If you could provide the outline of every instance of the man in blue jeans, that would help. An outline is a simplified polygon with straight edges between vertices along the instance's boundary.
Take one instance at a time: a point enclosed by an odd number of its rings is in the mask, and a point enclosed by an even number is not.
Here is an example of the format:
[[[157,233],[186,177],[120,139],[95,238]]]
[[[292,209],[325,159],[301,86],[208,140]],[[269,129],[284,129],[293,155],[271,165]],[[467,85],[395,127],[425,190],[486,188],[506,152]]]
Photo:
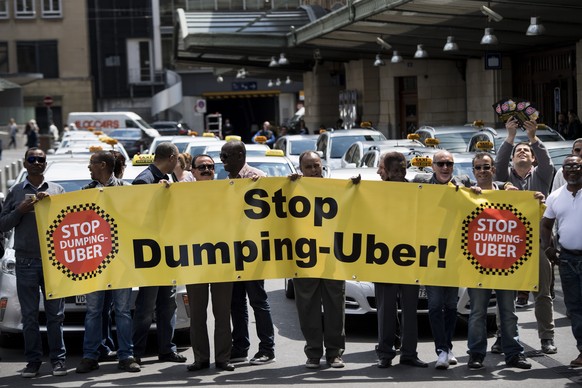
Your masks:
[[[517,319],[515,312],[515,291],[495,289],[496,297],[499,312],[502,349],[508,366],[524,369],[530,369],[531,365],[525,358],[523,346],[519,342]],[[470,304],[471,310],[468,325],[468,350],[469,358],[468,367],[475,370],[482,369],[487,347],[487,310],[492,290],[486,289],[469,288]],[[495,169],[493,158],[490,153],[477,153],[473,160],[473,168],[477,183],[477,190],[499,190],[498,185],[493,180]]]
[[[248,351],[250,347],[248,323],[247,294],[255,315],[257,335],[260,341],[259,350],[249,362],[254,365],[260,365],[275,362],[274,343],[274,328],[263,280],[234,282],[231,305],[231,314],[233,327],[232,334],[233,342],[230,363],[247,361]],[[228,141],[221,149],[220,158],[228,175],[229,179],[250,178],[255,180],[267,175],[262,171],[246,164],[246,149],[243,142],[237,141]],[[231,366],[227,370],[235,369],[233,365],[227,364]]]
[[[148,335],[155,311],[157,330],[158,352],[158,360],[165,362],[173,362],[182,363],[186,361],[186,357],[178,353],[176,345],[172,342],[176,319],[176,286],[150,286],[148,287],[140,287],[136,301],[136,306],[133,321],[133,333],[134,353],[137,363],[141,365],[141,358],[145,353]],[[178,161],[179,152],[176,146],[169,142],[163,142],[158,145],[155,151],[154,162],[134,179],[133,184],[149,184],[156,183],[169,184],[170,179],[168,175],[172,173]]]
[[[50,360],[52,365],[52,375],[57,376],[63,376],[67,374],[65,363],[66,352],[63,336],[63,325],[65,304],[64,299],[46,299],[38,232],[33,205],[47,196],[64,193],[64,189],[60,185],[44,180],[44,172],[46,168],[46,154],[39,148],[30,148],[25,152],[24,165],[28,175],[24,182],[18,184],[9,191],[0,214],[0,232],[7,232],[14,228],[14,245],[16,261],[16,279],[17,293],[21,308],[25,354],[27,365],[21,373],[21,377],[30,378],[37,376],[42,362],[43,351],[39,323],[39,308],[40,296],[39,289],[42,290],[45,311]]]
[[[435,364],[436,369],[448,369],[450,365],[454,365],[458,362],[452,351],[452,339],[455,329],[457,313],[458,287],[430,286],[426,286],[429,315],[429,320],[435,344],[435,348],[438,358]],[[452,154],[444,149],[434,154],[432,166],[434,173],[431,175],[418,175],[414,178],[414,182],[420,183],[452,185],[469,187],[471,183],[468,176],[458,177],[453,177],[453,170],[454,162]]]
[[[559,270],[566,308],[570,315],[572,331],[576,341],[576,346],[580,353],[577,358],[570,362],[570,367],[582,367],[582,239],[580,239],[580,221],[582,217],[582,157],[575,155],[570,155],[565,158],[562,169],[566,184],[550,194],[546,201],[547,207],[542,218],[540,230],[541,244],[540,248],[553,263],[559,264]],[[552,245],[552,228],[557,221],[557,240]]]
[[[117,355],[119,359],[118,369],[129,372],[140,372],[140,367],[133,357],[131,305],[131,287],[122,289],[106,290],[86,294],[87,308],[85,319],[85,329],[83,345],[83,358],[76,369],[76,373],[86,373],[99,368],[98,360],[100,355],[100,348],[103,342],[103,311],[109,311],[110,306],[106,303],[107,299],[106,294],[111,293],[114,307],[117,337],[119,348]],[[128,185],[124,180],[116,178],[113,174],[115,158],[112,153],[105,151],[99,151],[91,156],[89,165],[92,181],[82,189],[86,189]]]

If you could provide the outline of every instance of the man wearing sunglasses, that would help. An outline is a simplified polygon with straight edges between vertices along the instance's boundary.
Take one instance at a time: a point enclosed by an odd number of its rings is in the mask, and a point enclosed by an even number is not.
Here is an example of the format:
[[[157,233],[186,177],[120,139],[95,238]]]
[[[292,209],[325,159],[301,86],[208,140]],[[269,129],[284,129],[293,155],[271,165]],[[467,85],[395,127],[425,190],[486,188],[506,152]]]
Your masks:
[[[577,358],[570,362],[570,367],[582,367],[582,241],[580,237],[580,220],[582,216],[582,157],[575,155],[570,155],[565,158],[563,166],[563,175],[567,183],[552,193],[547,199],[546,203],[547,207],[542,218],[540,230],[541,240],[540,249],[545,251],[548,258],[559,265],[559,270],[566,307],[570,315],[572,331],[576,341],[576,346],[580,353]],[[557,224],[557,245],[553,246],[551,241],[554,224]]]
[[[492,289],[468,288],[471,310],[468,323],[468,350],[469,356],[468,367],[475,370],[482,369],[487,347],[487,311]],[[509,290],[496,290],[495,291],[500,320],[502,350],[505,355],[505,361],[508,366],[524,369],[531,369],[531,364],[526,361],[523,346],[519,343],[517,319],[515,312],[515,291]],[[482,190],[503,190],[503,186],[493,181],[495,169],[492,156],[488,153],[476,153],[472,163],[475,177],[477,182],[476,186]]]
[[[44,180],[44,173],[47,165],[45,152],[37,148],[30,148],[25,152],[24,166],[28,174],[24,182],[17,184],[9,191],[0,214],[0,231],[7,232],[14,228],[14,245],[16,261],[16,279],[17,293],[21,308],[25,354],[27,365],[21,373],[22,377],[29,378],[37,376],[42,363],[43,349],[39,325],[39,289],[42,290],[45,312],[50,361],[52,365],[52,375],[57,376],[63,376],[67,374],[65,362],[66,351],[63,336],[63,324],[65,303],[64,299],[46,299],[39,241],[34,210],[34,205],[39,201],[48,196],[66,192],[60,185]]]
[[[456,365],[458,362],[452,351],[452,340],[455,329],[457,314],[458,287],[430,286],[426,286],[429,315],[429,320],[435,343],[435,350],[438,356],[435,366],[436,369],[448,369],[450,365]],[[441,184],[470,187],[472,183],[468,176],[456,177],[453,176],[454,159],[452,154],[444,149],[434,153],[432,165],[434,173],[430,175],[425,174],[416,176],[413,181],[418,183]]]
[[[215,364],[216,368],[229,371],[235,370],[230,362],[232,339],[230,320],[232,292],[232,282],[222,282],[220,283],[206,283],[186,285],[188,296],[190,312],[190,339],[195,361],[187,367],[187,371],[199,371],[210,368],[210,346],[207,325],[207,311],[209,296],[209,289],[212,296],[212,310],[215,322],[214,335]],[[208,155],[195,155],[192,161],[192,172],[197,182],[214,180],[214,160]]]
[[[275,362],[274,343],[274,329],[267,294],[264,288],[264,280],[238,282],[234,283],[231,304],[231,313],[233,329],[232,334],[233,339],[231,357],[231,362],[245,362],[248,358],[248,351],[250,346],[248,323],[247,295],[254,311],[257,335],[260,341],[259,350],[249,362],[253,365],[260,365]],[[223,145],[221,149],[220,158],[224,165],[224,169],[228,172],[229,179],[250,178],[254,180],[267,176],[264,172],[246,164],[246,147],[241,141],[229,141]]]
[[[548,195],[554,173],[554,167],[547,149],[536,135],[537,125],[535,121],[524,121],[523,128],[527,134],[529,142],[524,142],[513,145],[519,125],[515,118],[511,118],[505,125],[508,132],[508,136],[498,151],[495,162],[496,171],[494,180],[501,181],[508,181],[521,190],[527,190],[537,192],[541,192],[544,196]],[[535,304],[535,313],[542,352],[546,354],[557,354],[557,348],[554,343],[554,331],[553,302],[551,297],[552,265],[544,253],[540,249],[539,292],[534,292]],[[529,292],[519,291],[516,303],[519,308],[528,304]],[[492,347],[492,351],[499,353],[499,345],[497,341]],[[510,167],[510,158],[512,163]]]

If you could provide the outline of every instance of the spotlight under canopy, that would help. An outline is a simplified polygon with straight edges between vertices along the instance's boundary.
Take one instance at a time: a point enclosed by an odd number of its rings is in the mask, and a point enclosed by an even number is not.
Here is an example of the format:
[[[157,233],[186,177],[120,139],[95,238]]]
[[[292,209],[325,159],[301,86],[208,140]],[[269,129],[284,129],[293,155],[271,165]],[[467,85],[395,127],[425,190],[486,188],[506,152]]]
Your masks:
[[[276,56],[272,56],[271,59],[270,64],[269,62],[269,67],[275,67],[279,66],[279,64],[276,58],[274,57]]]
[[[278,61],[278,65],[288,65],[289,63],[288,59],[286,58],[284,53],[281,53]]]
[[[545,32],[545,28],[540,22],[540,18],[538,17],[531,17],[530,22],[530,24],[526,32],[527,37],[528,36],[536,36],[543,35]]]
[[[423,49],[423,45],[422,44],[418,44],[417,47],[417,49],[414,55],[414,58],[420,59],[423,58],[428,58],[428,54],[426,50]]]
[[[380,54],[377,54],[375,58],[375,60],[373,64],[375,67],[384,66],[385,64],[385,63]]]
[[[494,34],[493,28],[485,28],[484,34],[480,42],[481,45],[494,45],[498,44],[498,40],[496,36]]]
[[[452,36],[448,36],[447,39],[447,41],[443,49],[443,51],[448,52],[455,51],[459,51],[459,48],[457,44],[454,40],[454,37]]]
[[[391,63],[399,63],[403,61],[402,55],[401,57],[398,52],[399,51],[395,51],[397,50],[393,51],[393,54],[391,58]]]

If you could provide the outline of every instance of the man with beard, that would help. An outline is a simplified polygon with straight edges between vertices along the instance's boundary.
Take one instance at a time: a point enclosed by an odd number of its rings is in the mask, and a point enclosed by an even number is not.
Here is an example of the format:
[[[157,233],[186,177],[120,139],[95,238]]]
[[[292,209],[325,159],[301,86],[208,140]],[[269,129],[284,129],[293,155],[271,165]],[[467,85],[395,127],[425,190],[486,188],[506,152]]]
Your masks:
[[[257,335],[260,341],[259,350],[249,362],[253,365],[261,365],[275,362],[274,343],[274,329],[269,305],[264,285],[264,280],[256,280],[252,281],[243,281],[234,283],[233,288],[231,306],[231,314],[233,327],[232,334],[232,341],[231,362],[243,362],[247,360],[250,344],[248,326],[247,294],[255,315]],[[267,176],[264,172],[250,166],[246,163],[246,149],[244,143],[234,140],[224,144],[221,149],[220,158],[230,179],[250,178],[255,180]]]
[[[576,345],[580,353],[578,357],[570,362],[570,367],[582,367],[582,241],[580,237],[580,221],[582,217],[582,157],[575,155],[570,155],[565,158],[562,168],[566,184],[555,191],[548,197],[546,203],[547,207],[541,222],[540,232],[541,238],[541,250],[544,250],[548,258],[559,265],[559,270],[566,307],[570,315],[573,334],[576,340]],[[553,246],[551,242],[553,225],[557,222],[557,245]]]
[[[222,282],[218,283],[206,283],[186,285],[188,296],[190,312],[190,336],[195,362],[187,367],[188,371],[199,371],[210,367],[210,348],[207,325],[207,310],[210,290],[212,297],[212,309],[215,322],[214,338],[215,352],[215,368],[230,371],[234,370],[234,366],[230,362],[232,339],[230,323],[230,310],[232,295],[232,282]],[[197,182],[214,180],[214,160],[208,155],[201,154],[194,157],[192,161],[192,172]]]
[[[521,190],[527,190],[541,193],[546,197],[549,191],[554,172],[554,168],[549,153],[541,141],[536,135],[537,125],[535,121],[526,121],[524,125],[529,141],[513,145],[519,125],[516,119],[512,117],[506,124],[508,135],[500,148],[496,157],[495,164],[496,169],[495,180],[504,182],[508,181]],[[557,348],[554,343],[554,333],[553,302],[551,297],[552,267],[550,262],[542,250],[540,250],[539,291],[534,293],[535,303],[535,313],[542,352],[546,354],[557,354]],[[529,296],[529,292],[518,292],[517,307],[526,306]],[[497,341],[492,347],[492,351],[499,353]],[[512,166],[508,166],[511,158]]]
[[[376,350],[379,359],[377,364],[378,368],[389,368],[392,364],[392,360],[396,355],[396,341],[398,337],[398,313],[397,303],[399,298],[402,311],[402,320],[401,325],[402,331],[400,364],[424,368],[429,365],[418,358],[417,347],[418,340],[417,319],[417,310],[419,289],[419,285],[412,285],[384,283],[374,283],[375,295],[377,303],[378,333],[378,343]],[[401,152],[390,152],[383,155],[381,159],[382,167],[377,170],[383,181],[400,182],[405,182],[407,160]]]

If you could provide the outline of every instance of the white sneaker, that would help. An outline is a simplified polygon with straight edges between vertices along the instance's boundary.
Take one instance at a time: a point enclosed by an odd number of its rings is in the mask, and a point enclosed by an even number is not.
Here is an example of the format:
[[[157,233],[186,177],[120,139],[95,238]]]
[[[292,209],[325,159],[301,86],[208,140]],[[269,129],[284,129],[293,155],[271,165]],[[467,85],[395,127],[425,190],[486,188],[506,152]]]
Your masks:
[[[444,351],[441,350],[435,365],[435,368],[440,370],[444,370],[449,368],[448,356],[448,352]]]
[[[458,361],[454,355],[452,351],[450,351],[448,352],[447,361],[449,365],[457,365],[458,363]]]

